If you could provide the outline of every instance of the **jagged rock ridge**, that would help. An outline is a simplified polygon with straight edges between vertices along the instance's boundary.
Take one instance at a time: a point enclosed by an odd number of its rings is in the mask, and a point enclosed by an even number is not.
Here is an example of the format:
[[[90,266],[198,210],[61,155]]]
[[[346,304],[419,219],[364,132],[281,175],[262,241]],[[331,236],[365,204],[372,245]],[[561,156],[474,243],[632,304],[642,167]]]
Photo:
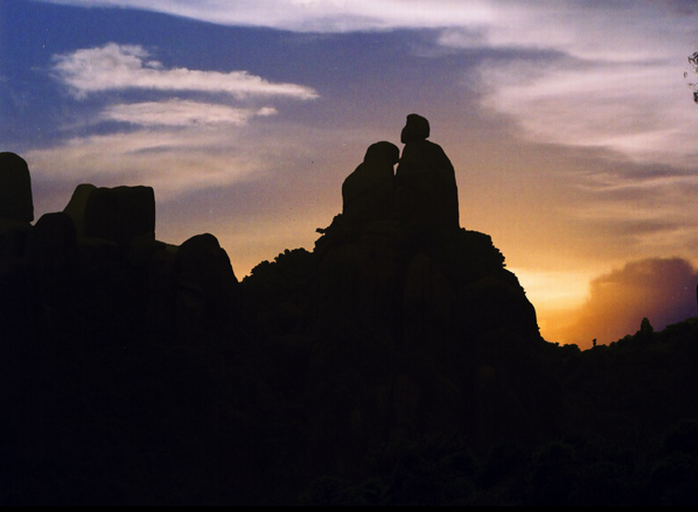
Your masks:
[[[555,428],[560,416],[560,400],[539,355],[547,349],[538,332],[534,308],[488,235],[460,228],[454,168],[442,148],[429,141],[429,124],[422,116],[410,115],[402,135],[403,153],[389,141],[370,146],[363,162],[342,186],[344,209],[321,234],[312,252],[296,249],[260,265],[239,284],[229,259],[212,234],[197,235],[178,247],[156,240],[154,191],[148,187],[101,188],[79,184],[64,211],[43,215],[34,226],[28,169],[19,156],[3,153],[0,181],[13,198],[0,213],[0,303],[6,353],[3,387],[5,408],[15,411],[7,421],[8,437],[25,447],[42,438],[41,426],[48,420],[68,431],[90,423],[94,430],[69,442],[63,433],[51,437],[63,448],[49,454],[53,442],[43,440],[22,460],[32,478],[49,482],[46,493],[62,493],[71,472],[48,473],[47,467],[62,467],[78,456],[94,464],[105,449],[110,457],[134,457],[145,452],[154,430],[165,440],[145,465],[152,473],[190,470],[167,462],[175,456],[207,464],[220,474],[235,475],[234,482],[216,484],[222,501],[265,492],[256,486],[272,476],[255,477],[249,466],[296,467],[309,474],[360,475],[366,469],[366,455],[387,446],[404,446],[429,436],[458,434],[474,447],[484,447],[501,439],[536,441]],[[102,468],[89,478],[100,483],[133,480],[118,470]],[[271,463],[262,456],[271,442],[285,458]],[[202,437],[200,446],[180,442],[183,430]]]

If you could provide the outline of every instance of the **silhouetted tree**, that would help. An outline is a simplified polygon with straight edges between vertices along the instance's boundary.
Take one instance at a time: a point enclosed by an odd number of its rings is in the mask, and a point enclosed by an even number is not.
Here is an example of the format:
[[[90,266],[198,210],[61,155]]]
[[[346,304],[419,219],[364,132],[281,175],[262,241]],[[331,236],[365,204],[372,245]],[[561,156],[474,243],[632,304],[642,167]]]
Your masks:
[[[698,74],[698,52],[697,52],[688,57],[688,61],[692,68],[694,73]],[[693,96],[694,102],[698,104],[698,83],[690,83],[689,85],[693,90]],[[688,77],[688,73],[684,73],[684,77]]]
[[[648,318],[646,317],[641,321],[640,332],[641,336],[646,337],[651,337],[654,332],[654,330]]]

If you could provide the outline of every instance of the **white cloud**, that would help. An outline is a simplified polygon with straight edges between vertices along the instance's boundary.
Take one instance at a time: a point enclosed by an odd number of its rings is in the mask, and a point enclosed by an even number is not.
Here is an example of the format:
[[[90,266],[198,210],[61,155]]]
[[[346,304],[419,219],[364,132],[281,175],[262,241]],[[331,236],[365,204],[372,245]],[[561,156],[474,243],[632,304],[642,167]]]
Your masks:
[[[436,28],[487,23],[493,17],[492,2],[485,0],[262,0],[239,0],[226,2],[218,0],[175,0],[164,2],[157,0],[43,0],[53,3],[91,7],[123,7],[155,11],[225,25],[237,25],[260,26],[305,32],[340,32],[400,28]]]
[[[99,48],[81,49],[68,54],[55,56],[54,72],[56,77],[68,86],[76,97],[82,98],[92,93],[130,89],[141,89],[161,91],[186,91],[212,93],[224,93],[238,99],[253,97],[269,97],[278,96],[304,100],[317,98],[317,93],[311,88],[295,84],[285,83],[271,83],[258,76],[252,75],[244,71],[233,71],[226,73],[211,71],[190,70],[185,68],[165,69],[160,62],[146,60],[150,55],[143,47],[136,45],[120,45],[113,42]]]
[[[195,190],[224,186],[259,176],[273,168],[273,155],[263,149],[265,141],[252,139],[239,128],[224,125],[219,128],[212,127],[159,130],[144,129],[129,133],[120,133],[72,138],[62,145],[26,152],[25,157],[31,166],[33,179],[36,183],[57,181],[77,184],[89,181],[98,186],[110,186],[146,184],[155,188],[159,200],[170,199]]]
[[[313,89],[296,84],[272,83],[244,71],[220,72],[191,70],[183,68],[167,69],[159,62],[152,60],[149,52],[141,46],[110,43],[101,47],[77,50],[71,53],[54,57],[54,77],[69,87],[76,98],[81,99],[98,92],[118,92],[132,89],[153,91],[157,100],[110,104],[108,99],[121,96],[99,96],[105,103],[82,123],[87,126],[108,121],[132,125],[111,127],[118,131],[108,134],[75,136],[52,147],[25,153],[37,183],[56,181],[64,183],[92,182],[99,186],[146,184],[155,187],[159,199],[171,199],[191,191],[231,185],[275,170],[274,153],[284,144],[270,136],[253,136],[257,131],[250,123],[251,119],[278,114],[274,106],[259,106],[260,99],[266,102],[284,98],[310,100],[318,96]],[[174,97],[180,94],[231,100],[235,105]]]
[[[697,166],[694,131],[696,113],[686,81],[681,78],[698,31],[695,17],[679,16],[662,2],[622,2],[592,6],[579,2],[559,2],[554,6],[543,1],[539,7],[526,2],[509,11],[510,24],[500,23],[491,25],[479,41],[473,39],[472,34],[451,30],[443,33],[439,42],[450,47],[465,48],[483,44],[501,48],[548,51],[548,54],[519,52],[519,58],[513,61],[491,60],[481,66],[482,90],[485,106],[514,118],[527,138],[538,142],[587,147],[598,146],[617,151],[639,162],[654,162],[685,167]]]
[[[469,27],[452,24],[441,35],[439,40],[442,45],[457,48],[489,47],[504,48],[522,48],[559,51],[580,59],[624,62],[666,58],[667,45],[673,40],[665,31],[669,28],[676,35],[693,30],[695,25],[690,16],[679,15],[658,1],[623,0],[607,3],[593,3],[584,1],[558,0],[515,1],[511,0],[491,0],[492,16],[489,23],[480,27],[480,38],[473,38]]]
[[[343,32],[347,31],[432,28],[487,28],[488,44],[503,45],[575,48],[580,34],[589,35],[588,41],[583,50],[588,57],[592,51],[607,53],[610,49],[604,42],[610,37],[614,39],[614,51],[622,47],[631,52],[635,49],[632,38],[626,38],[620,23],[635,26],[637,31],[642,31],[655,22],[657,13],[663,17],[671,15],[690,24],[687,19],[698,10],[692,0],[617,0],[613,2],[591,2],[584,0],[242,0],[231,1],[211,0],[172,0],[165,2],[158,0],[39,0],[44,2],[87,7],[114,7],[138,9],[159,12],[218,24],[257,26],[305,32]]]
[[[634,63],[562,63],[558,66],[549,66],[530,72],[537,63],[523,60],[504,67],[498,63],[482,66],[483,88],[486,106],[514,117],[529,138],[541,142],[580,146],[599,146],[619,151],[637,160],[646,160],[678,165],[690,165],[695,152],[692,133],[696,114],[689,95],[671,63],[661,63],[653,65],[638,65]]]
[[[276,114],[276,109],[269,107],[259,109],[243,108],[237,108],[224,105],[176,99],[157,102],[147,102],[112,105],[104,109],[100,115],[100,120],[124,122],[142,126],[165,126],[180,127],[230,124],[240,126],[247,124],[250,119],[257,116],[267,116]]]
[[[518,64],[497,60],[483,66],[486,105],[515,118],[528,137],[537,141],[582,146],[604,146],[642,160],[652,159],[666,164],[695,165],[693,128],[695,115],[690,91],[681,76],[698,37],[697,10],[690,2],[621,0],[609,3],[560,0],[244,0],[233,2],[210,0],[160,2],[155,0],[46,0],[71,5],[134,8],[162,12],[221,24],[261,26],[298,31],[337,32],[407,28],[442,29],[436,44],[453,49],[494,48],[511,51],[545,50],[568,58],[559,64],[540,68],[539,60],[522,60]],[[60,60],[57,69],[78,95],[122,86],[174,90],[178,88],[225,92],[237,97],[255,94],[277,94],[306,99],[316,96],[312,89],[292,84],[272,84],[241,71],[221,73],[177,69],[165,70],[155,62],[147,62],[148,54],[140,47],[111,46],[77,52]]]

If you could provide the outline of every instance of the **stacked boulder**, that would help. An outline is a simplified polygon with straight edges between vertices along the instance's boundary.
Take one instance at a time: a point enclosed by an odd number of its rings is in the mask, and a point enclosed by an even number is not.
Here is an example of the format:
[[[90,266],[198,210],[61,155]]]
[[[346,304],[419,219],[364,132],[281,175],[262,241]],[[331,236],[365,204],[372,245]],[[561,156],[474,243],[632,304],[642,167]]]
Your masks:
[[[126,245],[138,238],[155,240],[155,201],[154,192],[151,187],[142,186],[106,188],[98,188],[90,184],[82,184],[77,187],[64,211],[75,223],[79,238],[98,238],[112,241],[120,245]]]

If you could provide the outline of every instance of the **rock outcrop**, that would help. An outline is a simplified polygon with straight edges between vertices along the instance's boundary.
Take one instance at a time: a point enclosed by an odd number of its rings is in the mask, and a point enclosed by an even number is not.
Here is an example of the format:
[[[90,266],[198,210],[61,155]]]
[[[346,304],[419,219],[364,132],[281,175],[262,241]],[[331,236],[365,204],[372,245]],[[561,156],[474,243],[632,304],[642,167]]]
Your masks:
[[[429,434],[458,432],[485,445],[502,439],[533,440],[555,424],[560,405],[553,393],[545,390],[552,387],[538,359],[546,344],[539,335],[535,311],[515,275],[505,269],[503,257],[488,235],[459,228],[456,177],[449,159],[439,146],[428,141],[429,123],[422,116],[410,115],[401,136],[405,145],[394,182],[394,207],[392,216],[365,215],[360,224],[347,217],[346,193],[344,215],[338,215],[317,241],[314,254],[317,266],[312,326],[315,343],[308,372],[310,388],[318,391],[310,394],[310,458],[324,471],[349,473],[358,466],[362,447],[415,442]],[[536,400],[524,390],[534,388],[541,393]],[[383,166],[386,177],[391,170],[388,159]]]
[[[39,325],[64,326],[71,323],[96,332],[106,329],[112,335],[126,331],[131,327],[142,332],[160,333],[164,339],[194,339],[202,333],[230,334],[239,306],[238,283],[227,255],[212,234],[194,236],[179,247],[157,241],[155,237],[155,200],[153,188],[145,186],[123,186],[112,188],[100,188],[84,183],[77,187],[63,212],[44,214],[33,227],[33,209],[29,170],[23,159],[12,153],[1,153],[0,158],[0,283],[7,283],[0,291],[0,298],[9,322],[16,326],[16,337],[25,337],[29,331],[27,324],[32,319]]]
[[[30,175],[26,161],[16,154],[9,152],[1,152],[0,157],[0,219],[5,219],[22,222],[30,222],[34,220],[33,202]]]
[[[207,233],[191,237],[178,248],[175,266],[177,275],[177,291],[175,323],[183,332],[191,332],[220,329],[228,331],[229,323],[238,316],[239,304],[238,282],[236,278],[228,255],[213,235]]]
[[[383,141],[371,145],[366,152],[363,163],[359,165],[355,171],[346,178],[342,186],[343,208],[342,215],[346,221],[356,223],[364,223],[371,220],[384,219],[390,218],[393,213],[394,175],[394,165],[399,161],[399,149],[392,143]]]
[[[85,238],[101,238],[115,242],[120,245],[125,245],[137,238],[155,239],[155,201],[154,192],[151,187],[140,186],[132,187],[121,186],[113,188],[96,188],[90,192],[85,205],[83,224]]]
[[[20,257],[23,252],[27,233],[31,226],[30,222],[34,220],[33,203],[30,175],[26,161],[14,153],[4,151],[0,156],[0,258],[8,259]]]
[[[458,195],[454,168],[448,157],[440,146],[428,140],[430,129],[428,120],[416,114],[410,114],[401,135],[401,142],[405,144],[396,174],[395,193],[395,207],[398,217],[406,222],[421,224],[439,229],[459,229],[459,216]]]

